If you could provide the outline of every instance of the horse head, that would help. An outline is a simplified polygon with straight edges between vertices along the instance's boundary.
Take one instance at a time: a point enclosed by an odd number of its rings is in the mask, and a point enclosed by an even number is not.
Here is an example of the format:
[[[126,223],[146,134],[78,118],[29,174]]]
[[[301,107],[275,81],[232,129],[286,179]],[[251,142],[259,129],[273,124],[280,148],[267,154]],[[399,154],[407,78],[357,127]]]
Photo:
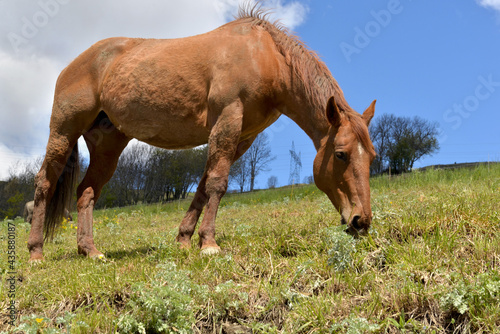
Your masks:
[[[322,142],[314,162],[314,176],[315,182],[319,189],[326,193],[333,204],[340,214],[342,224],[347,224],[347,232],[353,235],[366,234],[371,223],[372,215],[370,200],[370,187],[369,182],[370,166],[376,155],[374,148],[369,136],[368,127],[370,122],[374,115],[375,101],[370,105],[362,115],[352,111],[340,110],[333,96],[328,101],[326,109],[326,116],[330,126],[327,135]]]

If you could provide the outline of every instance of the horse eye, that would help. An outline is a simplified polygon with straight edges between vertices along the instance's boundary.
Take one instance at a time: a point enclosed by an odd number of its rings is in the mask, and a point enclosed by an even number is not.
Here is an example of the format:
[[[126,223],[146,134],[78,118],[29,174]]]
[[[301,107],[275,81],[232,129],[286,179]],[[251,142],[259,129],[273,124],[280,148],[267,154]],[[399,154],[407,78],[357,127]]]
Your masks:
[[[338,159],[344,161],[348,160],[347,159],[347,156],[345,152],[336,152],[335,154]]]

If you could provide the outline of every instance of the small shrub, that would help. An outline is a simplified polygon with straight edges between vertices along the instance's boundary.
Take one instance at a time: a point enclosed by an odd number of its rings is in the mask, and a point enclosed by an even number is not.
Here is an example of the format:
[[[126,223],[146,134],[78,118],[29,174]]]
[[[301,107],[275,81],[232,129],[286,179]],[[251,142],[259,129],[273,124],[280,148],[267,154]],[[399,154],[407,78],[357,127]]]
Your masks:
[[[236,316],[238,313],[243,311],[248,302],[249,296],[245,291],[241,291],[242,287],[231,280],[220,284],[215,287],[213,294],[214,306],[214,311],[217,317],[220,318],[230,316]]]
[[[500,275],[496,272],[490,272],[478,275],[475,283],[466,282],[466,281],[462,279],[448,292],[441,297],[440,301],[442,307],[446,310],[453,312],[457,312],[463,315],[466,312],[471,310],[475,313],[489,304],[498,305],[500,302]]]
[[[195,311],[193,308],[193,300],[192,296],[200,287],[189,280],[189,272],[177,269],[175,264],[171,262],[158,265],[159,272],[154,279],[147,283],[140,283],[134,286],[134,291],[127,306],[132,310],[127,314],[120,317],[118,321],[118,328],[124,332],[131,333],[144,333],[148,332],[161,333],[191,333],[193,324],[195,323]]]
[[[341,323],[335,324],[330,328],[330,332],[333,333],[358,334],[372,333],[380,330],[380,326],[375,324],[370,324],[367,319],[350,316],[349,318],[342,321]]]
[[[29,316],[25,316],[21,317],[20,323],[17,327],[13,329],[12,333],[16,333],[21,332],[27,334],[36,334],[40,333],[47,334],[72,333],[74,329],[80,329],[84,328],[88,329],[89,327],[86,323],[82,321],[78,321],[74,323],[75,314],[68,312],[66,312],[64,316],[56,318],[55,326],[50,319],[40,316],[33,314]]]
[[[353,259],[353,255],[356,251],[356,242],[354,238],[346,233],[345,233],[343,226],[324,229],[326,247],[328,251],[328,264],[338,271],[344,271],[352,267]]]

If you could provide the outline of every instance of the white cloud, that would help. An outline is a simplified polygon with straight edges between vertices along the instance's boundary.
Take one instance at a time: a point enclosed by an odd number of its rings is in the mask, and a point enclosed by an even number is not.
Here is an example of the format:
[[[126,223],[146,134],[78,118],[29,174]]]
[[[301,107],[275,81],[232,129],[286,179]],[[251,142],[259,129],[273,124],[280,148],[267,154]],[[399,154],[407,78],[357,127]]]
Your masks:
[[[477,0],[478,4],[482,6],[487,8],[491,8],[495,10],[500,11],[500,0]]]
[[[5,35],[7,38],[1,40],[3,50],[9,50],[19,56],[36,53],[64,59],[75,56],[97,41],[109,37],[120,36],[154,38],[164,38],[181,37],[201,33],[215,28],[225,22],[226,13],[223,11],[232,10],[232,6],[225,1],[199,0],[195,1],[127,0],[116,1],[88,0],[84,1],[72,0],[4,0],[3,11],[9,13],[7,20],[3,25],[6,29]]]
[[[101,0],[0,0],[0,63],[0,180],[8,175],[8,168],[15,160],[38,156],[43,153],[48,138],[50,113],[55,83],[58,74],[73,59],[95,42],[108,37],[119,36],[154,38],[171,38],[189,36],[209,31],[231,20],[237,12],[240,0],[192,0],[188,1],[136,0],[105,1]],[[265,7],[273,8],[272,19],[278,19],[292,30],[303,22],[308,8],[298,1],[268,0],[263,3]]]
[[[10,176],[9,172],[11,168],[13,168],[18,162],[22,162],[27,161],[33,156],[25,154],[17,153],[10,149],[0,142],[0,180],[5,180]]]
[[[272,10],[273,13],[271,17],[279,20],[283,24],[291,30],[293,30],[297,27],[304,22],[306,15],[308,11],[308,7],[297,1],[292,2],[285,4],[280,0],[275,0],[266,2],[266,6],[269,6]]]
[[[44,137],[47,132],[55,80],[63,66],[46,57],[31,57],[23,60],[15,58],[5,53],[0,50],[0,122],[1,126],[0,137],[0,142],[14,152],[21,154],[40,154],[46,144]]]

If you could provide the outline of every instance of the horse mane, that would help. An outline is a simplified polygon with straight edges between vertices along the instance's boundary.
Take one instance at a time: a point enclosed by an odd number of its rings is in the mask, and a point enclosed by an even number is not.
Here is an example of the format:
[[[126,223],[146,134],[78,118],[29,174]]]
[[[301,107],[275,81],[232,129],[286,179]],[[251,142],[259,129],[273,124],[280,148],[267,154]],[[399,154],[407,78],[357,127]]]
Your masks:
[[[255,4],[247,3],[239,7],[238,15],[235,17],[237,21],[241,21],[249,23],[253,26],[258,26],[263,28],[270,34],[280,53],[284,56],[287,63],[293,70],[302,83],[303,86],[311,103],[316,107],[316,110],[325,110],[328,99],[332,96],[335,96],[335,101],[340,110],[345,115],[358,139],[367,150],[373,150],[373,145],[371,141],[365,124],[361,116],[350,107],[345,98],[343,92],[338,83],[334,78],[328,68],[315,51],[311,50],[307,45],[278,20],[273,22],[269,21],[269,17],[273,12],[269,10],[263,9],[261,4],[258,0]]]

